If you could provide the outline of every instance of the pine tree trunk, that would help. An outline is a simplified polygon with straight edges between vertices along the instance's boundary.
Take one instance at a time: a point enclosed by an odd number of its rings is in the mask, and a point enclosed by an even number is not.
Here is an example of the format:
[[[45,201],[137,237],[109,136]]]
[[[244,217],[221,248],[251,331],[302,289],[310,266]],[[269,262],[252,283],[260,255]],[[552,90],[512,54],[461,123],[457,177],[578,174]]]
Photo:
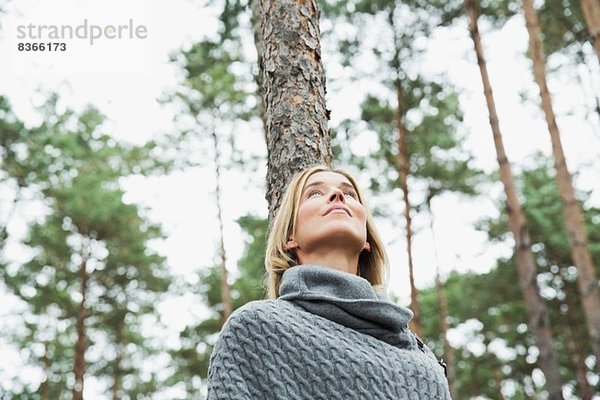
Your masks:
[[[115,360],[115,364],[113,380],[113,385],[112,390],[113,400],[117,400],[120,398],[119,395],[121,376],[121,367],[124,357],[124,335],[123,331],[124,327],[124,319],[119,321],[116,327],[116,346],[117,352]]]
[[[396,77],[394,83],[397,100],[397,106],[395,118],[398,132],[397,143],[398,153],[397,164],[399,180],[399,185],[403,193],[406,238],[407,246],[407,253],[409,272],[409,280],[411,291],[411,309],[414,315],[410,323],[411,328],[418,337],[422,336],[420,307],[418,301],[418,291],[415,284],[414,277],[414,269],[412,249],[412,228],[411,209],[409,197],[408,177],[409,173],[409,156],[407,148],[408,134],[404,122],[404,113],[405,115],[401,78],[403,75],[401,68],[400,51],[401,50],[395,23],[394,15],[395,11],[395,3],[392,3],[388,16],[388,20],[394,33],[394,45],[395,49],[394,56],[392,63]]]
[[[577,308],[575,304],[574,293],[569,289],[570,284],[566,282],[565,287],[566,294],[565,299],[568,309],[564,323],[565,329],[565,338],[566,346],[575,370],[576,377],[579,387],[582,400],[591,400],[593,397],[593,390],[587,379],[587,367],[585,363],[585,353],[581,344],[582,336],[579,331],[579,324],[575,317]]]
[[[401,82],[398,78],[396,81],[396,89],[398,101],[397,115],[396,116],[398,131],[398,137],[397,144],[399,153],[398,157],[399,183],[403,193],[405,224],[409,273],[409,280],[411,291],[411,309],[414,315],[411,321],[411,328],[419,338],[422,334],[420,308],[418,300],[418,292],[415,284],[414,275],[414,268],[412,250],[412,228],[411,209],[409,197],[408,178],[409,164],[409,160],[406,149],[407,145],[407,132],[401,119],[403,114]]]
[[[538,363],[546,378],[546,383],[550,400],[563,399],[561,380],[558,365],[558,360],[553,345],[553,341],[547,309],[538,291],[537,282],[536,266],[531,248],[531,242],[526,225],[525,217],[519,202],[510,166],[505,152],[493,95],[478,29],[477,16],[473,0],[465,0],[464,4],[469,19],[470,31],[473,42],[482,79],[486,101],[490,117],[490,122],[499,165],[500,178],[504,187],[506,197],[509,226],[515,241],[515,256],[519,281],[527,308],[530,328],[534,334],[535,340],[540,353]]]
[[[435,281],[438,295],[438,303],[440,311],[440,327],[444,342],[444,361],[446,365],[447,378],[452,399],[458,399],[458,395],[455,388],[456,376],[454,350],[450,344],[448,338],[448,332],[449,328],[448,323],[448,311],[447,298],[444,285],[441,281],[438,264],[436,271]]]
[[[498,397],[499,400],[506,400],[505,396],[503,395],[501,391],[502,387],[502,374],[499,365],[494,365],[494,380],[496,385]]]
[[[40,400],[49,400],[49,391],[50,373],[51,361],[48,355],[48,342],[44,340],[44,354],[42,358],[43,363],[44,367],[45,377],[44,381],[41,383],[39,388]]]
[[[574,337],[575,336],[571,325],[566,324],[565,335],[566,349],[570,355],[571,361],[575,370],[575,373],[581,397],[582,400],[592,400],[593,396],[593,391],[587,379],[587,370],[584,359],[581,352],[581,346]]]
[[[600,61],[600,2],[597,0],[581,0],[581,7],[582,11],[591,39],[593,45]]]
[[[212,135],[214,150],[214,157],[216,177],[216,201],[218,214],[220,249],[220,257],[221,261],[220,265],[221,291],[221,299],[223,306],[223,311],[221,325],[223,325],[232,312],[232,303],[229,283],[228,282],[228,275],[226,253],[224,243],[224,234],[222,212],[221,193],[220,184],[221,180],[220,167],[220,154],[218,146],[218,139],[215,130],[213,130]]]
[[[501,388],[502,390],[503,375],[500,364],[498,359],[493,359],[488,363],[490,371],[493,375],[494,383],[494,387],[495,387],[498,400],[506,400],[506,398],[503,394]],[[489,347],[490,345],[490,339],[483,336],[483,343],[486,353],[491,354],[492,353]]]
[[[583,215],[572,184],[572,179],[567,167],[561,141],[560,135],[552,105],[551,98],[546,81],[545,57],[540,39],[540,29],[536,11],[531,0],[523,0],[523,6],[529,38],[529,51],[533,64],[535,81],[539,87],[542,105],[551,139],[556,171],[556,177],[561,198],[567,231],[570,240],[572,260],[578,272],[577,281],[593,352],[596,358],[596,370],[600,374],[600,294],[595,270],[588,247]]]
[[[440,325],[440,329],[443,336],[444,344],[444,360],[446,365],[447,377],[451,396],[454,400],[459,398],[455,388],[456,378],[455,360],[454,353],[454,348],[450,345],[447,334],[449,329],[448,320],[449,315],[447,298],[445,290],[445,285],[441,281],[439,261],[437,251],[437,246],[434,225],[434,216],[431,205],[431,200],[427,199],[427,204],[430,215],[430,228],[432,236],[432,244],[435,262],[436,271],[435,280],[438,298]]]
[[[79,268],[80,282],[80,288],[81,300],[76,322],[77,338],[75,346],[74,368],[75,382],[72,393],[72,400],[83,400],[84,376],[86,368],[85,356],[86,342],[86,331],[85,327],[86,313],[86,307],[85,303],[89,274],[86,269],[87,262],[87,258],[83,257],[82,261]]]
[[[17,191],[13,200],[5,221],[3,226],[0,229],[0,252],[4,249],[6,242],[7,237],[8,239],[8,226],[13,217],[15,212],[17,208],[18,203],[21,197],[22,190],[24,186],[19,183]]]
[[[261,71],[263,70],[263,62],[264,46],[262,34],[262,23],[263,17],[261,13],[261,6],[259,0],[250,0],[251,16],[251,21],[255,46],[257,51],[257,63],[259,67],[258,73],[254,76],[257,87],[259,115],[263,124],[263,131],[265,138],[265,143],[267,142],[266,119],[265,111],[264,96]]]
[[[260,8],[262,19],[261,39],[264,51],[262,55],[262,91],[264,95],[268,156],[267,169],[267,191],[266,198],[269,203],[269,220],[272,220],[280,204],[284,190],[294,174],[308,166],[316,164],[331,164],[332,156],[328,126],[329,112],[326,108],[325,97],[325,76],[321,61],[319,21],[319,12],[315,0],[292,1],[288,0],[260,0]]]

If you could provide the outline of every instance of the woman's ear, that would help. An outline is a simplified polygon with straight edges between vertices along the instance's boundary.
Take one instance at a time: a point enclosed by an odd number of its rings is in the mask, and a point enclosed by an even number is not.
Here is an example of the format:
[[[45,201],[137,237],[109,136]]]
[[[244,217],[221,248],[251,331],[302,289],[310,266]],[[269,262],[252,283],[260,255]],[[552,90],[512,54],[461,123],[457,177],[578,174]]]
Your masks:
[[[293,241],[293,239],[291,239],[286,243],[285,247],[288,251],[289,250],[295,249],[299,247],[297,242]]]
[[[369,252],[371,251],[371,247],[369,242],[365,242],[365,244],[363,248],[363,250]]]

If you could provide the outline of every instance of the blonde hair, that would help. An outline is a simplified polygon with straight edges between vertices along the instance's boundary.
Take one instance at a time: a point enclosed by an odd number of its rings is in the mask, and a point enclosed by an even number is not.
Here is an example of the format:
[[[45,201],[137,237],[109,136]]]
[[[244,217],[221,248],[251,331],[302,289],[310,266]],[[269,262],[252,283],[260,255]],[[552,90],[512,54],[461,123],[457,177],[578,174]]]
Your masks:
[[[366,219],[367,241],[370,245],[370,252],[362,251],[359,257],[357,275],[369,281],[372,286],[378,289],[385,288],[389,269],[388,260],[383,243],[375,227],[373,219],[365,203],[364,198],[353,176],[341,169],[334,169],[324,165],[316,165],[300,171],[290,182],[284,195],[279,209],[273,221],[267,243],[265,265],[268,275],[268,298],[275,299],[279,296],[279,288],[284,271],[298,264],[298,261],[293,251],[287,249],[286,244],[295,231],[297,212],[301,198],[300,194],[306,182],[311,175],[318,172],[333,172],[343,175],[350,181],[357,193],[359,202],[365,207]]]

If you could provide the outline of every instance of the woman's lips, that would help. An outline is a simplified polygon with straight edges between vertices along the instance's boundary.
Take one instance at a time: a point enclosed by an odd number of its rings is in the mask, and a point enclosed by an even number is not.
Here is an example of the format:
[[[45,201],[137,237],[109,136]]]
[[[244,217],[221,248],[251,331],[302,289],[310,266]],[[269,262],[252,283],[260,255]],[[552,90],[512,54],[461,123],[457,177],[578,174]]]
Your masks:
[[[329,213],[338,211],[340,212],[344,212],[350,216],[351,216],[350,212],[349,211],[346,207],[340,206],[333,206],[326,211],[324,215],[328,215]]]

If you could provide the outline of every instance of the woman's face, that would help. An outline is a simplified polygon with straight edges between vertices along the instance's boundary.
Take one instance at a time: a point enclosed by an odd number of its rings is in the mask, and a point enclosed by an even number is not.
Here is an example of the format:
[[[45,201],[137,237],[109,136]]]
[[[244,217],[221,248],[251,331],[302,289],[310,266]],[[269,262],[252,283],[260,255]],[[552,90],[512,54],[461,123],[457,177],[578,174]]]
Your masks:
[[[295,234],[288,243],[288,248],[296,248],[305,254],[333,247],[344,246],[348,251],[359,253],[364,249],[371,250],[366,240],[366,211],[363,205],[359,202],[357,192],[349,180],[343,175],[335,172],[321,171],[313,174],[308,178],[302,190],[296,219]]]

